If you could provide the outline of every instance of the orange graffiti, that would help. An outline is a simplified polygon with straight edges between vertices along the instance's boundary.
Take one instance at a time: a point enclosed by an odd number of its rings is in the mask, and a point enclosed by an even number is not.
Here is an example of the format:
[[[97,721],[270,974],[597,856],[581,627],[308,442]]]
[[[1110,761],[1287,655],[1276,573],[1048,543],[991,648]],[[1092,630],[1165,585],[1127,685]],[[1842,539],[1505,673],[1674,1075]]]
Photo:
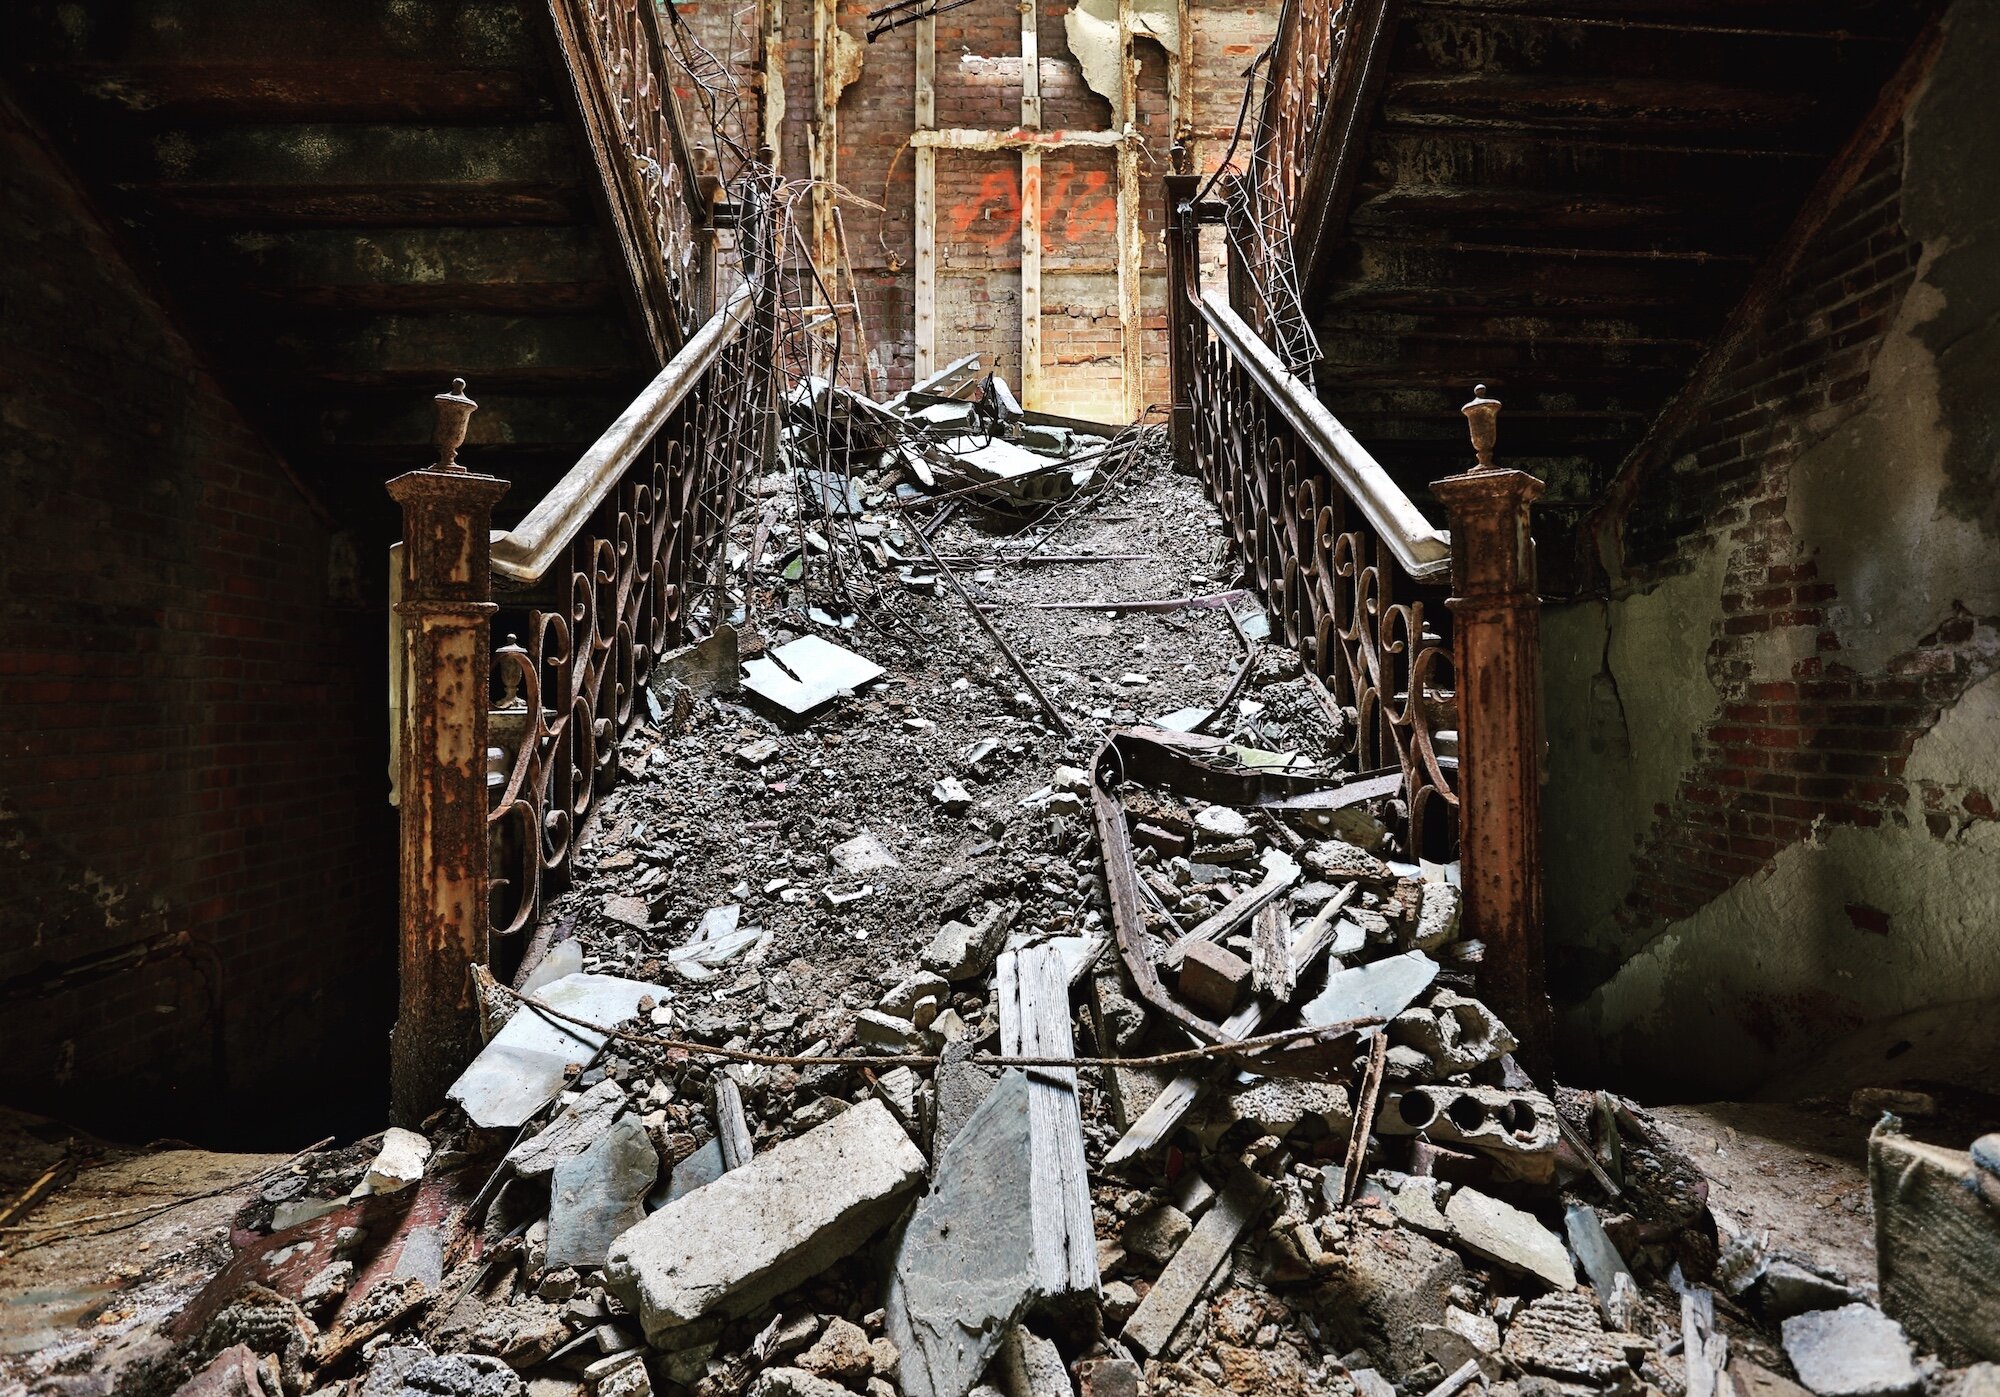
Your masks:
[[[1116,238],[1117,198],[1106,171],[1064,172],[1047,184],[1042,203],[1045,245],[1073,245],[1096,239]],[[996,170],[983,175],[974,198],[951,208],[947,228],[953,242],[999,253],[1018,241],[1023,203],[1018,170]]]

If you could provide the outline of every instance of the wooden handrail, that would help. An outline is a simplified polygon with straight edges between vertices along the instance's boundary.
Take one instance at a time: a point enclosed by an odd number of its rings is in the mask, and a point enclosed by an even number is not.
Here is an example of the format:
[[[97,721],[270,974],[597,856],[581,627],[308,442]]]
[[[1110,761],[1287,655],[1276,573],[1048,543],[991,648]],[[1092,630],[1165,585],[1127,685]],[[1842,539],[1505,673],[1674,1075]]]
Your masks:
[[[540,581],[652,441],[664,423],[698,383],[719,354],[749,323],[755,307],[755,286],[747,282],[735,290],[721,309],[714,314],[513,530],[492,534],[492,572],[528,586]]]
[[[1203,289],[1196,303],[1202,316],[1331,475],[1345,496],[1356,505],[1407,576],[1418,582],[1443,582],[1449,578],[1452,562],[1450,533],[1433,527],[1382,466],[1318,398],[1289,373],[1273,351],[1229,305],[1225,294]]]

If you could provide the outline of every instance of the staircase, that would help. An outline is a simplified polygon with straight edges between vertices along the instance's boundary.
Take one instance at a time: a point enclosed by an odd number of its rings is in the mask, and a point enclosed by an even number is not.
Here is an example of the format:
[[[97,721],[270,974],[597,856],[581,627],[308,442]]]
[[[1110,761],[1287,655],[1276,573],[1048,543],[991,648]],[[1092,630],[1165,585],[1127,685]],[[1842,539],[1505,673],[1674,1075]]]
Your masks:
[[[249,0],[34,0],[3,20],[15,83],[158,275],[168,300],[240,402],[338,516],[370,540],[394,537],[384,478],[432,461],[430,397],[462,375],[479,401],[469,447],[478,467],[514,482],[502,521],[528,506],[593,442],[676,348],[686,326],[645,293],[615,214],[616,196],[590,138],[593,94],[572,79],[573,26],[588,23],[588,4],[524,5],[515,0],[362,1],[275,7]]]
[[[1927,7],[1874,0],[1637,0],[1354,0],[1314,19],[1334,0],[1305,0],[1290,7],[1285,24],[1322,44],[1294,61],[1303,72],[1327,74],[1313,121],[1272,122],[1292,137],[1275,158],[1297,164],[1293,202],[1299,280],[1321,353],[1312,377],[1325,403],[1412,490],[1461,466],[1464,435],[1448,410],[1477,377],[1505,402],[1508,460],[1547,481],[1537,532],[1552,567],[1563,550],[1547,548],[1587,509],[1687,376],[1911,43]]]

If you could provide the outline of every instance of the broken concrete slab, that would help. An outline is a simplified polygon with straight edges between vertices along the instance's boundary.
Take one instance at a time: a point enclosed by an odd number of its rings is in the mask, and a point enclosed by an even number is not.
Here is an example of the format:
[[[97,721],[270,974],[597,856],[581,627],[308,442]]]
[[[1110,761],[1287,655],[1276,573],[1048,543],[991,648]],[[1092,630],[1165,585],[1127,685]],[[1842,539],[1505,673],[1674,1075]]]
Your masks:
[[[769,654],[744,664],[743,688],[766,709],[786,718],[804,718],[843,693],[849,693],[882,677],[887,672],[864,657],[815,635],[806,635],[773,650]]]
[[[1455,939],[1459,931],[1462,896],[1459,888],[1443,881],[1430,881],[1424,883],[1411,945],[1420,950],[1433,950]]]
[[[932,788],[931,801],[947,814],[962,815],[970,809],[973,803],[972,795],[957,777],[947,776],[937,781]]]
[[[1407,1229],[1366,1220],[1367,1210],[1355,1210],[1343,1245],[1331,1248],[1338,1260],[1327,1280],[1311,1294],[1311,1308],[1318,1321],[1342,1347],[1363,1347],[1399,1372],[1411,1371],[1425,1362],[1424,1330],[1444,1324],[1453,1289],[1465,1279],[1464,1263],[1456,1252]]]
[[[1053,1342],[1017,1324],[1006,1337],[996,1363],[1002,1392],[1008,1397],[1073,1397],[1074,1391],[1065,1362]]]
[[[525,1004],[497,1033],[446,1093],[480,1129],[516,1129],[558,1094],[567,1081],[567,1067],[590,1061],[604,1044],[603,1034],[565,1021],[550,1020]],[[641,998],[664,999],[667,992],[659,985],[607,975],[575,974],[548,985],[538,997],[552,1008],[596,1024],[615,1026],[637,1015]]]
[[[1439,972],[1436,963],[1422,953],[1413,951],[1332,973],[1321,993],[1301,1008],[1301,1018],[1306,1024],[1324,1025],[1362,1017],[1395,1018],[1426,990]]]
[[[614,1240],[605,1264],[606,1281],[641,1318],[649,1341],[655,1342],[708,1314],[739,1315],[813,1275],[867,1241],[922,1182],[926,1160],[881,1102],[871,1100],[794,1139],[784,1141],[694,1192],[673,1201]]]
[[[1918,1391],[1922,1381],[1904,1331],[1897,1322],[1870,1305],[1858,1303],[1836,1309],[1803,1314],[1784,1321],[1781,1334],[1785,1352],[1803,1384],[1820,1397],[1895,1397]]]
[[[1572,1291],[1538,1297],[1516,1313],[1509,1325],[1500,1353],[1509,1362],[1529,1373],[1597,1386],[1633,1382],[1637,1362],[1655,1347],[1650,1341],[1633,1334],[1608,1332],[1602,1327],[1594,1301]]]
[[[836,868],[851,876],[862,876],[901,868],[900,861],[870,832],[863,830],[854,837],[832,848],[828,854]]]
[[[382,1146],[353,1192],[353,1197],[396,1192],[420,1181],[432,1151],[431,1143],[422,1134],[400,1127],[390,1127],[384,1134]]]
[[[413,1345],[393,1345],[375,1352],[359,1388],[359,1397],[439,1397],[440,1393],[466,1397],[520,1397],[524,1390],[522,1380],[500,1358],[480,1354],[458,1353],[435,1354],[426,1348]]]
[[[601,1268],[612,1240],[645,1219],[644,1200],[656,1181],[659,1159],[644,1128],[628,1114],[614,1121],[581,1151],[555,1164],[552,1174],[546,1265]]]
[[[518,1177],[533,1179],[545,1177],[562,1161],[581,1153],[626,1106],[626,1092],[618,1082],[607,1079],[589,1088],[538,1134],[520,1142],[509,1151],[504,1162]]]
[[[1776,1257],[1771,1260],[1752,1288],[1757,1305],[1767,1318],[1779,1320],[1816,1310],[1835,1309],[1849,1304],[1867,1301],[1868,1297],[1854,1288],[1783,1257]]]
[[[1266,1134],[1285,1137],[1307,1119],[1318,1118],[1335,1138],[1344,1137],[1351,1127],[1352,1113],[1346,1090],[1342,1086],[1300,1078],[1265,1078],[1229,1091],[1221,1100],[1229,1121],[1255,1121]]]
[[[987,973],[1004,947],[1007,931],[1018,910],[1018,903],[990,903],[975,924],[953,921],[946,922],[923,953],[922,962],[925,967],[953,982],[963,981]]]
[[[1028,1079],[1019,1071],[1007,1071],[940,1154],[933,1188],[919,1203],[898,1244],[886,1301],[885,1331],[901,1352],[900,1381],[905,1397],[962,1397],[975,1383],[1020,1315],[1041,1296],[1030,1195],[1032,1155]]]
[[[1622,1256],[1607,1234],[1595,1210],[1587,1204],[1570,1204],[1565,1213],[1565,1228],[1570,1245],[1601,1302],[1609,1307],[1617,1290],[1617,1280],[1621,1275],[1630,1280],[1631,1274]]]
[[[1455,1189],[1445,1207],[1445,1216],[1461,1246],[1484,1258],[1515,1271],[1533,1275],[1558,1290],[1568,1290],[1575,1285],[1575,1274],[1563,1242],[1531,1214],[1470,1188],[1461,1186]]]

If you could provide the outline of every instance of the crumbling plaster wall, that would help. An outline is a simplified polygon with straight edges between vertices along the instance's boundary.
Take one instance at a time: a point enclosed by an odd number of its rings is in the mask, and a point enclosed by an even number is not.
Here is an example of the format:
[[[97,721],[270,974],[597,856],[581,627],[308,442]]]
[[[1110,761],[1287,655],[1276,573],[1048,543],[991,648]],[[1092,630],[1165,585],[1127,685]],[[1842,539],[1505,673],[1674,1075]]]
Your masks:
[[[1947,13],[1937,62],[1860,178],[1840,202],[1623,525],[1627,567],[1608,599],[1549,608],[1545,615],[1548,877],[1552,954],[1570,1048],[1608,1072],[1686,1093],[1792,1092],[1862,1080],[1983,1075],[2000,1053],[2000,872],[2000,566],[2000,183],[1990,176],[2000,125],[1983,89],[2000,51],[2000,12],[1962,0]]]

